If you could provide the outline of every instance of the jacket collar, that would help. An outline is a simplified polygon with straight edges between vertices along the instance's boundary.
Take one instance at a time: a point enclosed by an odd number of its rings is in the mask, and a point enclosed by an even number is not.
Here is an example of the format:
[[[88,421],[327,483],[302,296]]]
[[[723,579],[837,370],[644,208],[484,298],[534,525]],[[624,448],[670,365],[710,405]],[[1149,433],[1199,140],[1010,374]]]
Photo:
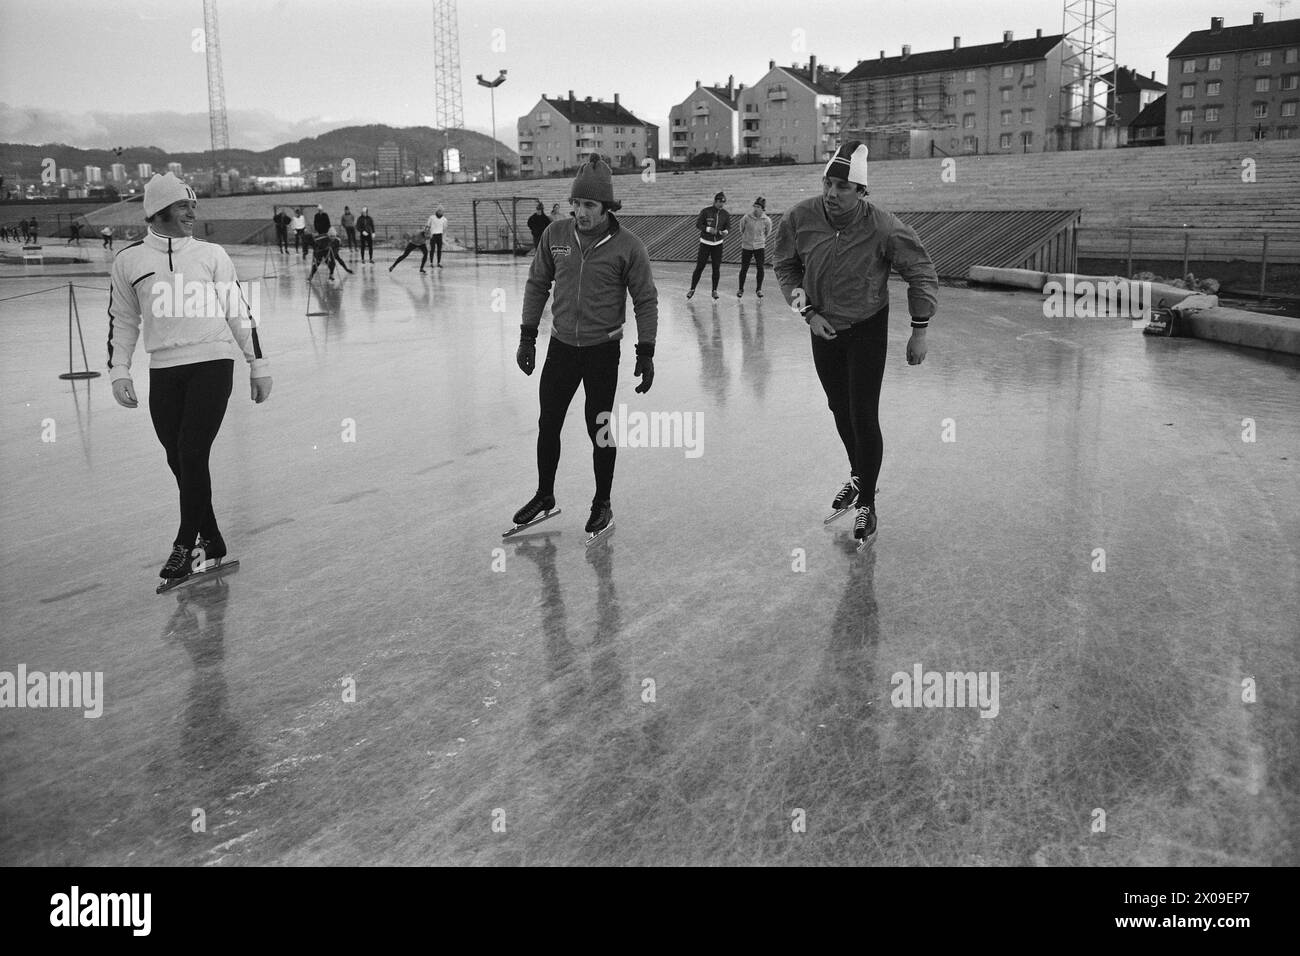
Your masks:
[[[149,248],[165,252],[178,252],[185,249],[196,241],[192,236],[177,238],[160,236],[151,228],[147,228],[143,242]]]

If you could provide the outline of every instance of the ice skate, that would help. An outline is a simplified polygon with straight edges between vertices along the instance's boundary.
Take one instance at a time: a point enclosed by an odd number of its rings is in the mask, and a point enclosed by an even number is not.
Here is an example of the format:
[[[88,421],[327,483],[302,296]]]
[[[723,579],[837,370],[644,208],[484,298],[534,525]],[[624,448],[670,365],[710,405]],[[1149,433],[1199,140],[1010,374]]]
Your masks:
[[[614,528],[614,520],[610,501],[606,499],[594,499],[590,517],[585,527],[587,533],[586,546],[590,545],[609,536]]]
[[[512,519],[515,524],[513,528],[502,534],[502,538],[509,538],[529,528],[561,513],[553,495],[542,495],[538,493],[527,504],[516,512]]]
[[[832,513],[824,519],[824,524],[828,524],[841,517],[856,506],[859,493],[857,477],[852,475],[832,501]]]
[[[865,505],[858,510],[854,526],[854,537],[859,541],[858,548],[859,554],[865,551],[871,546],[875,539],[877,531],[877,520],[874,506]]]
[[[174,546],[172,553],[159,575],[163,578],[155,592],[161,594],[182,586],[194,583],[236,570],[239,566],[239,560],[227,561],[224,541],[219,540],[219,536],[215,539],[200,539],[200,544],[192,549],[179,545]],[[205,544],[214,550],[210,553],[204,548]]]

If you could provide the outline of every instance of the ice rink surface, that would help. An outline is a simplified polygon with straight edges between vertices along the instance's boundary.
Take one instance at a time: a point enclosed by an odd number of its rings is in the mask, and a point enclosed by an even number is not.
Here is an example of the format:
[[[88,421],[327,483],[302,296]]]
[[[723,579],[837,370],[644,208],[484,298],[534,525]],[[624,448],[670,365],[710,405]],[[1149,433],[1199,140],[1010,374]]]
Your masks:
[[[1037,295],[943,288],[924,366],[907,367],[905,288],[896,282],[882,405],[885,451],[874,552],[854,554],[849,520],[821,526],[848,467],[813,369],[806,326],[786,308],[770,271],[764,300],[735,299],[735,267],[725,267],[720,301],[684,299],[690,266],[655,263],[661,317],[653,391],[634,394],[631,306],[617,399],[632,412],[676,412],[703,424],[694,446],[619,449],[610,539],[585,549],[583,527],[594,485],[579,396],[569,413],[556,491],[563,513],[520,542],[499,538],[534,490],[538,382],[513,364],[527,261],[449,256],[443,270],[363,265],[310,303],[302,260],[236,249],[239,274],[259,279],[263,344],[275,383],[269,403],[252,405],[243,365],[213,458],[215,508],[240,571],[159,597],[153,590],[177,523],[176,489],[147,416],[147,356],[134,356],[140,409],[118,408],[106,379],[66,383],[67,292],[0,302],[8,347],[1,352],[0,670],[103,672],[103,716],[72,709],[0,709],[0,864],[374,864],[1295,864],[1300,862],[1300,384],[1296,361],[1197,341],[1145,338],[1126,320],[1046,319]],[[996,707],[898,707],[896,676],[917,670],[998,675]],[[92,368],[105,370],[106,278],[16,277],[11,267],[0,297],[75,283]]]

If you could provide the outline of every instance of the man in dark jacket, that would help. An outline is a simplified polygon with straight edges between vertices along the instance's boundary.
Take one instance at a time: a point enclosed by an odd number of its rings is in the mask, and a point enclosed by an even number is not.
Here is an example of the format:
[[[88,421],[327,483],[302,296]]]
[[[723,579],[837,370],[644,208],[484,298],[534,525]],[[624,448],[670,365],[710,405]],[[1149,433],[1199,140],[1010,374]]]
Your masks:
[[[277,211],[273,218],[278,246],[281,253],[288,253],[288,229],[291,219],[282,209]]]
[[[346,233],[348,249],[351,255],[355,253],[356,239],[355,217],[351,212],[349,207],[345,205],[343,213],[341,217],[340,222]]]
[[[517,365],[530,376],[535,368],[536,340],[544,306],[553,289],[551,337],[539,387],[541,413],[537,446],[538,484],[537,494],[513,516],[517,529],[548,517],[555,507],[554,482],[560,455],[560,433],[569,405],[580,384],[584,386],[586,424],[592,444],[596,488],[586,529],[592,540],[613,528],[611,493],[617,448],[609,435],[628,294],[633,298],[638,337],[634,375],[643,379],[635,392],[648,393],[654,378],[653,358],[658,319],[657,293],[644,243],[621,227],[613,212],[622,207],[614,198],[611,168],[595,153],[579,170],[570,195],[575,217],[549,225],[537,249],[526,284]]]
[[[713,204],[704,208],[697,217],[696,227],[700,232],[699,244],[696,263],[687,297],[692,298],[706,263],[712,263],[712,297],[717,300],[724,238],[729,231],[730,215],[725,208],[726,198],[724,193],[720,192],[715,195]]]
[[[369,260],[373,265],[373,241],[375,229],[374,219],[368,214],[368,207],[363,207],[361,216],[357,218],[356,227],[360,235],[360,249],[362,262],[366,261],[366,254],[369,249]]]
[[[541,240],[542,235],[551,222],[551,218],[546,215],[544,204],[538,201],[534,214],[528,219],[527,224],[534,239],[534,250],[535,252]]]
[[[938,279],[934,265],[913,230],[884,209],[867,202],[867,147],[855,141],[842,145],[824,170],[822,195],[799,202],[785,214],[778,229],[774,269],[786,299],[810,325],[814,364],[851,465],[851,476],[831,505],[836,512],[856,506],[855,536],[865,548],[876,536],[875,489],[884,452],[879,419],[879,399],[886,357],[890,270],[895,269],[907,281],[912,333],[906,348],[908,364],[919,365],[926,357],[926,331],[937,306]]]

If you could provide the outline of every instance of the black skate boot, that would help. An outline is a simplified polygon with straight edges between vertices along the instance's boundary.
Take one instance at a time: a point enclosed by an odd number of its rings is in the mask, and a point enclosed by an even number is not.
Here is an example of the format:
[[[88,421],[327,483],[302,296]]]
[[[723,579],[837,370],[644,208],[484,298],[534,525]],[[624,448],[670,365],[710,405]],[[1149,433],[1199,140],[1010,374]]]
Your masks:
[[[864,505],[858,509],[854,527],[854,536],[859,542],[859,551],[865,550],[875,540],[877,529],[877,520],[874,505]]]
[[[204,562],[215,561],[219,563],[229,553],[223,538],[218,531],[211,538],[205,538],[201,534],[198,538],[196,548],[196,558],[201,558]]]
[[[502,538],[507,538],[543,521],[560,514],[562,509],[557,508],[554,496],[537,493],[527,504],[517,511],[513,517],[515,527],[502,534]]]
[[[858,477],[852,475],[832,501],[832,513],[823,522],[829,523],[844,515],[850,510],[857,506],[859,495]]]
[[[191,549],[185,545],[177,544],[173,548],[170,556],[160,572],[160,576],[166,582],[170,582],[187,577],[192,573],[191,560]]]
[[[587,544],[589,545],[613,530],[614,520],[610,501],[606,499],[593,499],[591,514],[584,530],[588,533]]]

